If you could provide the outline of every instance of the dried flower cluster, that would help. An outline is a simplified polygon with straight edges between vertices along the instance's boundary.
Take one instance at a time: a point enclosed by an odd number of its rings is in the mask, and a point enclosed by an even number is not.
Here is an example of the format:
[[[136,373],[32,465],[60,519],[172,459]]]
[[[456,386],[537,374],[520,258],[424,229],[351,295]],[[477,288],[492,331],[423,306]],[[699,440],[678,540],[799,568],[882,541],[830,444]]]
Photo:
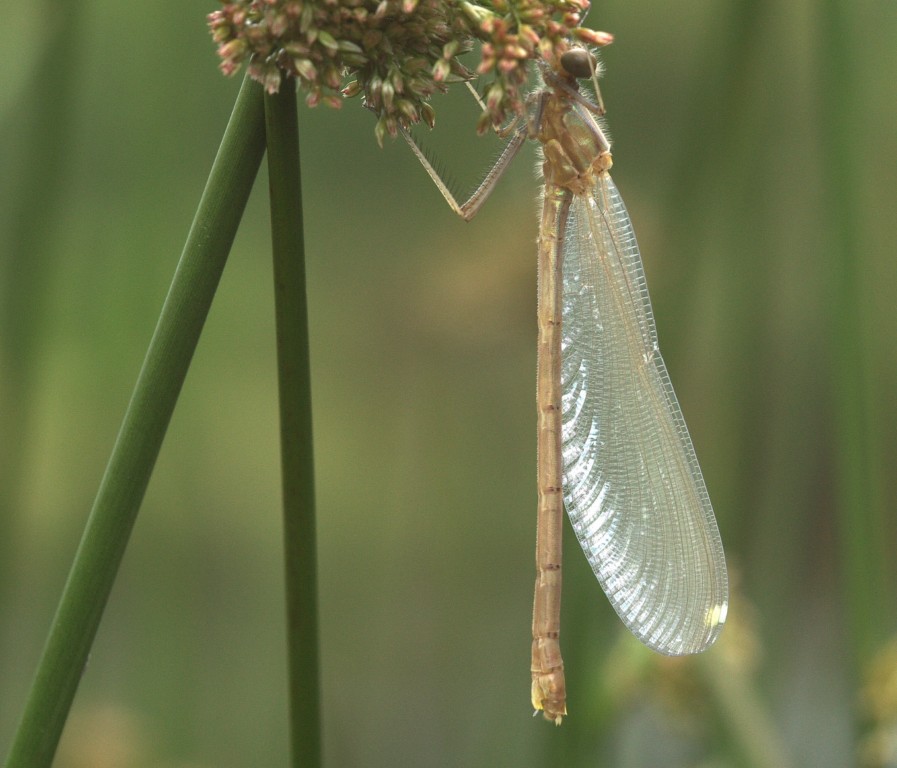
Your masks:
[[[268,92],[276,92],[285,77],[295,77],[307,94],[306,101],[313,106],[322,102],[337,108],[344,96],[364,95],[365,104],[380,116],[375,130],[378,141],[422,120],[432,127],[435,115],[428,99],[435,93],[445,91],[448,83],[471,79],[475,75],[456,58],[481,41],[482,59],[476,71],[488,79],[485,94],[486,109],[476,126],[482,132],[523,111],[523,94],[529,59],[541,58],[551,63],[574,42],[604,46],[611,36],[578,26],[589,5],[588,0],[498,0],[481,3],[451,0],[222,0],[223,7],[208,16],[224,74],[234,74],[245,61],[253,78],[263,83]]]

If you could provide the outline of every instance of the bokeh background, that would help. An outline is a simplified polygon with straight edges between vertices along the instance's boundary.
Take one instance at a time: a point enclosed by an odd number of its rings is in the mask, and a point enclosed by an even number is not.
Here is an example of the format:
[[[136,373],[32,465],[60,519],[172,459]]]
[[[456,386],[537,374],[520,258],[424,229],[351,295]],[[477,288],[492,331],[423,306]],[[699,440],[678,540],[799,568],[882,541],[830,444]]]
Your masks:
[[[575,544],[568,540],[563,629],[571,715],[560,730],[530,717],[528,665],[535,517],[535,154],[529,147],[473,223],[456,220],[402,142],[376,147],[373,117],[352,100],[341,111],[301,108],[319,522],[325,755],[330,766],[848,766],[860,761],[888,726],[864,709],[863,670],[893,632],[894,464],[897,457],[895,193],[897,174],[897,4],[891,0],[673,3],[596,2],[588,24],[615,33],[603,86],[615,148],[615,175],[640,237],[663,349],[713,497],[735,582],[729,626],[715,650],[698,660],[671,663],[653,656],[624,634]],[[0,32],[6,72],[0,93],[0,752],[6,754],[66,574],[239,84],[220,76],[203,17],[215,3],[44,2],[7,4]],[[81,684],[56,764],[61,768],[222,768],[288,764],[273,314],[264,170],[243,222]],[[494,155],[496,145],[473,134],[476,111],[463,95],[436,102],[438,126],[431,145],[463,188]],[[881,685],[893,671],[885,658],[874,675]]]

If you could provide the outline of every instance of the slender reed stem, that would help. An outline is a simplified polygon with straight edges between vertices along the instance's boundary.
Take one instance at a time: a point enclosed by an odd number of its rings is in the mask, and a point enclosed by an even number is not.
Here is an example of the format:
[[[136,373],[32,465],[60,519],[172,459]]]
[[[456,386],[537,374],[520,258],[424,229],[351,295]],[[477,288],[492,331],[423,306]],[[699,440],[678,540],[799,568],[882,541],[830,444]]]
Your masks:
[[[293,768],[316,768],[321,765],[321,725],[315,529],[315,513],[309,344],[298,132],[295,89],[289,84],[265,98],[274,270],[280,411],[288,641],[291,737]]]
[[[247,79],[241,90],[209,178],[140,373],[64,589],[15,739],[5,768],[49,768],[141,502],[264,151],[261,86]]]
[[[829,300],[831,327],[836,449],[836,502],[840,520],[841,566],[844,577],[848,630],[853,647],[856,675],[893,628],[894,612],[887,567],[886,532],[881,475],[875,464],[867,358],[868,333],[863,318],[864,303],[860,280],[863,256],[857,155],[854,135],[858,112],[856,101],[860,83],[853,70],[855,53],[850,34],[851,7],[838,0],[825,0],[820,7],[819,63],[821,74],[821,120],[825,177],[823,187],[827,192],[828,233],[832,268]]]

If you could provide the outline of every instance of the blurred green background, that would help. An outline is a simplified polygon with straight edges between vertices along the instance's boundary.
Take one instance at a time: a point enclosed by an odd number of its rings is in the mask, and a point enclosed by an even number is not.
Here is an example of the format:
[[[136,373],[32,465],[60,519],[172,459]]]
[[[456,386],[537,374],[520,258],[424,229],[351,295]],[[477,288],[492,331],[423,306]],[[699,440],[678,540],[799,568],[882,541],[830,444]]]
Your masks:
[[[615,148],[615,175],[639,234],[664,352],[704,470],[735,580],[729,627],[711,654],[681,664],[655,659],[625,636],[574,542],[568,541],[563,630],[571,715],[560,730],[530,717],[528,668],[535,522],[535,153],[529,147],[473,224],[457,221],[401,141],[377,148],[372,118],[355,99],[338,111],[300,107],[310,308],[319,518],[325,757],[331,766],[850,766],[877,724],[861,717],[860,667],[893,631],[895,417],[897,98],[897,3],[852,2],[839,28],[837,2],[595,3],[588,24],[615,33],[603,86]],[[50,620],[238,86],[220,76],[203,17],[215,3],[46,2],[8,5],[0,33],[7,71],[0,89],[0,754],[9,747]],[[265,178],[259,178],[82,681],[56,764],[62,768],[191,768],[287,765],[287,726],[272,292]],[[492,157],[496,145],[473,134],[476,111],[462,96],[436,102],[438,125],[431,145],[464,186]]]

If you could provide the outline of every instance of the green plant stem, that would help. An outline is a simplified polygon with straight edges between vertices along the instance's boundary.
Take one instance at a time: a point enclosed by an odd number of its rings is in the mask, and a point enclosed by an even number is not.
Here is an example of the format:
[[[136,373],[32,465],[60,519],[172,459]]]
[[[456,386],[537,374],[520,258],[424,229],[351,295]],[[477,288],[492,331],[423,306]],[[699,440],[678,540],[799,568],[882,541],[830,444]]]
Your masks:
[[[894,614],[887,564],[887,540],[881,475],[876,466],[866,354],[868,335],[862,316],[864,302],[860,280],[863,255],[859,189],[855,128],[860,111],[856,102],[861,83],[853,72],[856,47],[851,42],[851,11],[839,0],[825,0],[820,7],[819,65],[821,73],[820,125],[822,132],[828,229],[825,236],[831,250],[827,255],[832,264],[829,300],[833,357],[831,362],[835,421],[836,502],[840,525],[841,558],[849,635],[853,649],[856,677],[892,629]]]
[[[309,343],[298,132],[295,89],[291,84],[265,99],[274,270],[280,413],[283,507],[284,521],[291,742],[294,768],[316,768],[321,765],[321,726],[312,422]]]
[[[140,373],[63,592],[7,763],[6,768],[49,768],[139,508],[264,151],[264,130],[261,86],[247,79],[241,90],[209,178]]]

